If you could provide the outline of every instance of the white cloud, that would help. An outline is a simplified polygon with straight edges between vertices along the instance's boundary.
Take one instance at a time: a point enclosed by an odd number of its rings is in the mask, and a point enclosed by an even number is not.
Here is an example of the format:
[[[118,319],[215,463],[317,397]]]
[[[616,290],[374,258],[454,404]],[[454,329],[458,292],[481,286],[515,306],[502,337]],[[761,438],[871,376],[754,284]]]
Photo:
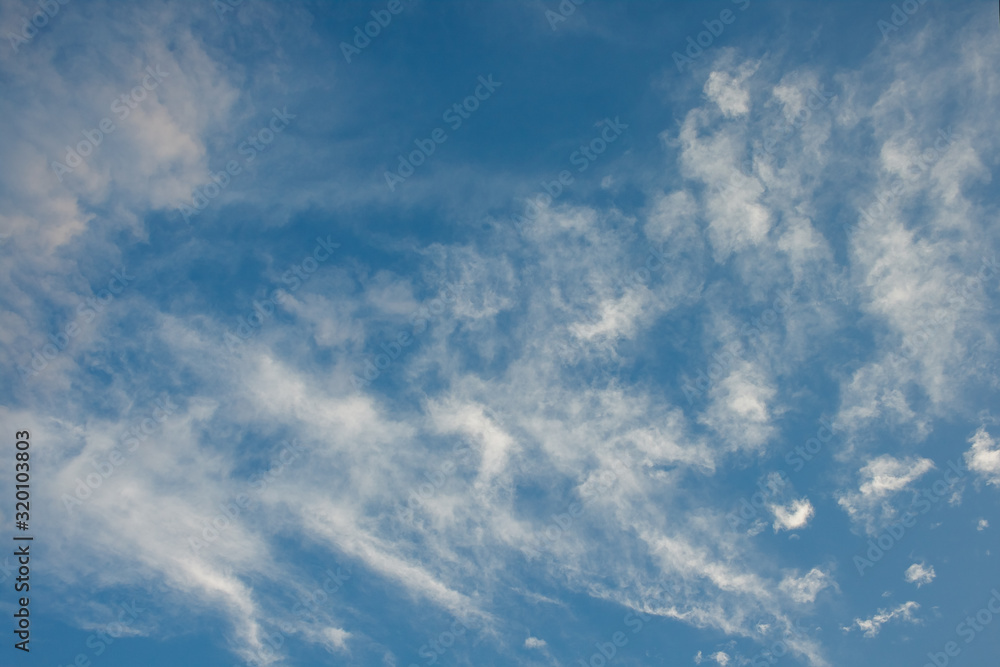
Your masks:
[[[803,604],[812,603],[820,591],[834,584],[830,574],[818,568],[814,568],[801,577],[789,576],[781,581],[779,588],[797,603]]]
[[[617,211],[549,206],[516,244],[499,232],[484,250],[474,243],[419,247],[424,275],[412,280],[366,268],[313,279],[286,307],[292,326],[271,323],[233,356],[219,342],[233,321],[209,314],[181,317],[174,310],[193,298],[177,289],[164,315],[157,296],[127,304],[145,333],[113,351],[86,346],[31,389],[37,410],[4,415],[4,423],[37,423],[52,455],[53,488],[70,491],[93,457],[106,454],[134,399],[149,386],[191,378],[183,411],[82,507],[80,519],[54,519],[50,568],[70,581],[136,587],[158,578],[181,590],[187,603],[224,613],[243,656],[250,656],[282,615],[281,601],[268,596],[268,577],[297,589],[311,585],[278,551],[289,533],[349,559],[404,597],[425,600],[464,619],[501,626],[482,590],[500,590],[510,579],[510,563],[528,564],[574,591],[739,637],[784,636],[796,605],[813,603],[833,578],[820,568],[788,576],[742,535],[719,530],[711,503],[703,512],[687,512],[689,493],[712,487],[714,472],[747,450],[760,454],[780,443],[779,415],[794,396],[786,387],[840,336],[832,305],[822,303],[831,275],[849,275],[860,326],[871,326],[876,348],[842,384],[840,422],[914,427],[901,437],[921,438],[931,423],[914,390],[921,387],[936,410],[957,400],[951,391],[975,366],[967,339],[988,339],[989,294],[972,291],[968,303],[952,302],[949,281],[967,278],[989,229],[965,187],[988,174],[981,156],[991,156],[996,85],[966,85],[973,76],[993,83],[994,44],[966,32],[968,53],[955,80],[977,103],[961,105],[961,133],[918,187],[908,185],[879,228],[848,232],[846,266],[835,265],[832,247],[844,244],[821,197],[857,147],[829,145],[830,122],[818,113],[774,155],[762,149],[754,85],[756,65],[713,71],[703,89],[710,103],[685,115],[676,139],[680,174],[688,183],[648,176],[650,209],[627,221]],[[209,146],[231,146],[231,129],[245,124],[232,110],[244,73],[214,59],[189,32],[163,35],[153,20],[146,54],[176,65],[176,75],[132,119],[136,128],[114,135],[71,187],[54,186],[46,164],[57,136],[32,146],[20,139],[54,127],[88,127],[89,113],[39,119],[18,112],[3,151],[14,201],[5,201],[0,218],[25,264],[0,270],[11,305],[1,335],[22,343],[51,316],[24,285],[65,276],[48,294],[60,308],[90,294],[80,259],[57,265],[52,257],[94,252],[117,259],[99,240],[125,226],[141,237],[144,215],[208,178]],[[714,384],[702,411],[673,403],[657,377],[622,385],[624,363],[662,358],[707,365],[689,350],[714,349],[735,339],[730,313],[794,285],[801,303]],[[876,159],[862,177],[875,188],[907,168],[930,133],[908,124],[952,94],[946,87],[889,85],[874,101],[845,78],[849,110],[872,128]],[[243,471],[254,464],[238,445],[293,432],[307,444],[293,474],[273,480],[254,511],[206,551],[190,555],[184,539],[203,530],[219,506],[246,487]],[[355,391],[349,382],[385,324],[391,329],[415,302],[414,285],[437,285],[444,276],[460,276],[470,288],[372,387]],[[862,466],[859,485],[838,498],[852,519],[875,522],[933,465],[927,458],[883,455]],[[640,228],[670,259],[669,269],[640,284],[619,283],[646,260],[610,230]],[[52,109],[92,88],[98,99],[129,79],[121,73],[75,86],[48,65],[37,71],[41,90],[67,88]],[[521,495],[528,488],[557,510],[587,496],[586,511],[554,541],[546,537],[552,518],[534,514]],[[337,650],[365,643],[360,630],[343,628],[339,604],[332,601],[320,628],[301,636]],[[982,428],[966,459],[992,485],[1000,478],[997,444]],[[774,531],[805,528],[816,511],[807,498],[772,506]],[[802,108],[800,77],[788,76],[773,90],[772,125]],[[892,618],[911,622],[916,602],[853,624],[870,637]],[[805,662],[824,664],[818,641],[799,637],[788,644]],[[434,488],[406,521],[393,512],[426,483]],[[472,447],[471,459],[441,473],[453,440]],[[109,224],[88,210],[112,199],[128,210]],[[158,359],[155,372],[117,372],[116,361]],[[328,207],[340,177],[323,181],[309,206]],[[909,205],[929,194],[928,219],[908,220]],[[62,517],[59,497],[41,492],[46,516]],[[895,365],[888,355],[904,342],[920,352]],[[84,365],[114,380],[105,388],[75,371]],[[395,384],[416,388],[415,396],[382,393]],[[844,465],[859,466],[854,449],[844,448]],[[669,594],[654,590],[660,580],[678,584]],[[734,659],[719,650],[708,658],[724,665]],[[545,648],[544,640],[528,637],[525,648]],[[923,80],[904,69],[899,82]],[[109,312],[108,327],[128,322]],[[738,168],[750,154],[754,173]],[[250,185],[239,194],[260,201]],[[628,178],[605,176],[616,188]]]
[[[717,263],[722,263],[735,252],[745,251],[764,242],[773,224],[771,212],[760,200],[766,191],[758,178],[744,174],[739,166],[743,160],[745,139],[736,128],[728,128],[711,133],[701,132],[711,121],[711,116],[704,109],[695,109],[688,113],[679,131],[677,139],[681,149],[681,166],[685,177],[701,182],[705,187],[702,206],[709,225],[709,236]],[[669,136],[664,136],[664,141],[670,141]]]
[[[719,651],[706,657],[704,656],[702,651],[700,651],[694,656],[693,661],[697,664],[701,664],[707,660],[712,660],[724,667],[731,661],[731,657],[726,653],[722,651]]]
[[[750,94],[742,85],[757,69],[757,63],[746,62],[742,65],[734,76],[724,71],[713,71],[709,76],[704,87],[704,93],[711,101],[715,102],[725,116],[731,118],[746,115],[750,108]]]
[[[782,530],[796,530],[805,527],[814,514],[814,509],[808,498],[794,500],[787,505],[771,505],[770,508],[775,518],[773,528],[776,533]]]
[[[908,567],[905,573],[905,580],[910,583],[915,583],[918,587],[932,582],[936,575],[933,566],[926,566],[921,563],[915,563]]]
[[[730,656],[726,653],[722,651],[718,651],[710,657],[723,667],[725,667],[730,661]]]
[[[880,608],[877,613],[869,619],[856,618],[852,625],[843,627],[843,631],[849,631],[855,628],[862,631],[865,637],[873,638],[878,635],[880,630],[883,625],[895,619],[911,623],[918,623],[919,619],[914,618],[913,613],[920,608],[919,604],[913,601],[908,601],[889,611]]]
[[[886,496],[903,490],[912,482],[930,470],[934,468],[933,462],[928,459],[909,457],[901,459],[896,459],[889,455],[883,455],[871,461],[861,469],[860,473],[862,480],[860,487],[860,493],[867,498],[880,499]]]
[[[750,449],[759,449],[776,433],[772,421],[775,411],[772,404],[777,395],[777,389],[772,380],[761,366],[750,361],[741,360],[734,363],[726,375],[713,385],[709,391],[711,403],[698,420],[711,428],[724,438],[722,447],[729,450]]]
[[[981,477],[985,479],[988,484],[1000,486],[1000,441],[992,439],[984,427],[980,427],[968,441],[973,444],[964,456],[967,466]]]
[[[892,497],[904,491],[910,484],[935,467],[930,459],[915,457],[896,458],[886,453],[871,460],[859,470],[860,484],[858,491],[845,491],[838,496],[838,503],[854,521],[862,522],[869,533],[876,531],[887,521],[891,520],[895,515],[896,511],[888,501]]]
[[[338,628],[329,627],[324,630],[324,635],[330,647],[341,650],[346,650],[346,640],[350,637],[350,633]]]

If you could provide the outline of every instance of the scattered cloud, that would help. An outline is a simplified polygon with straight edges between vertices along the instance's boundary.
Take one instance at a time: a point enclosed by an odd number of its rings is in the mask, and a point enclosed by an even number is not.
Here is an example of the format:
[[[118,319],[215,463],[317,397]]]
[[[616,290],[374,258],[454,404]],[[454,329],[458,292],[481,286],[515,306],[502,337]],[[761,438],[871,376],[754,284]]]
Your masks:
[[[829,586],[836,586],[830,574],[818,568],[814,568],[802,576],[788,576],[780,582],[779,588],[797,603],[806,604],[814,602],[818,593]]]
[[[771,510],[775,518],[773,525],[774,532],[778,532],[782,530],[797,530],[806,527],[815,512],[814,507],[807,498],[794,500],[787,505],[772,505]]]
[[[919,604],[913,601],[908,601],[891,610],[879,609],[875,615],[868,619],[856,618],[852,625],[842,628],[846,632],[855,629],[862,631],[865,637],[872,638],[876,637],[884,624],[897,619],[902,622],[915,623],[920,621],[913,616],[915,612],[920,608]]]
[[[935,467],[930,459],[911,456],[900,458],[885,454],[868,461],[859,471],[860,485],[858,490],[842,492],[838,499],[839,504],[854,521],[863,523],[868,532],[876,531],[888,521],[895,517],[896,511],[887,500],[904,491],[915,481]]]
[[[970,449],[965,453],[964,458],[969,469],[974,471],[990,485],[1000,486],[1000,441],[991,438],[985,427],[980,427],[969,440],[972,445]]]
[[[918,588],[925,584],[931,583],[936,575],[933,566],[924,565],[923,563],[914,563],[908,567],[905,573],[905,578],[907,582],[916,584]]]

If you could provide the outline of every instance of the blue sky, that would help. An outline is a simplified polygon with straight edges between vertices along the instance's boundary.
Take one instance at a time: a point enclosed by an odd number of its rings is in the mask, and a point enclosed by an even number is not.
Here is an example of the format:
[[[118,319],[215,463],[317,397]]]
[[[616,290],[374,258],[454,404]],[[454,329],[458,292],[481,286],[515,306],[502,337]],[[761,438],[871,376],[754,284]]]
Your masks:
[[[994,2],[581,2],[136,2],[0,2],[0,336],[0,421],[11,444],[0,484],[0,522],[14,536],[14,432],[31,431],[31,653],[13,648],[14,557],[0,558],[5,665],[383,665],[983,665],[999,653],[1000,444],[996,108],[1000,107],[1000,29]]]

